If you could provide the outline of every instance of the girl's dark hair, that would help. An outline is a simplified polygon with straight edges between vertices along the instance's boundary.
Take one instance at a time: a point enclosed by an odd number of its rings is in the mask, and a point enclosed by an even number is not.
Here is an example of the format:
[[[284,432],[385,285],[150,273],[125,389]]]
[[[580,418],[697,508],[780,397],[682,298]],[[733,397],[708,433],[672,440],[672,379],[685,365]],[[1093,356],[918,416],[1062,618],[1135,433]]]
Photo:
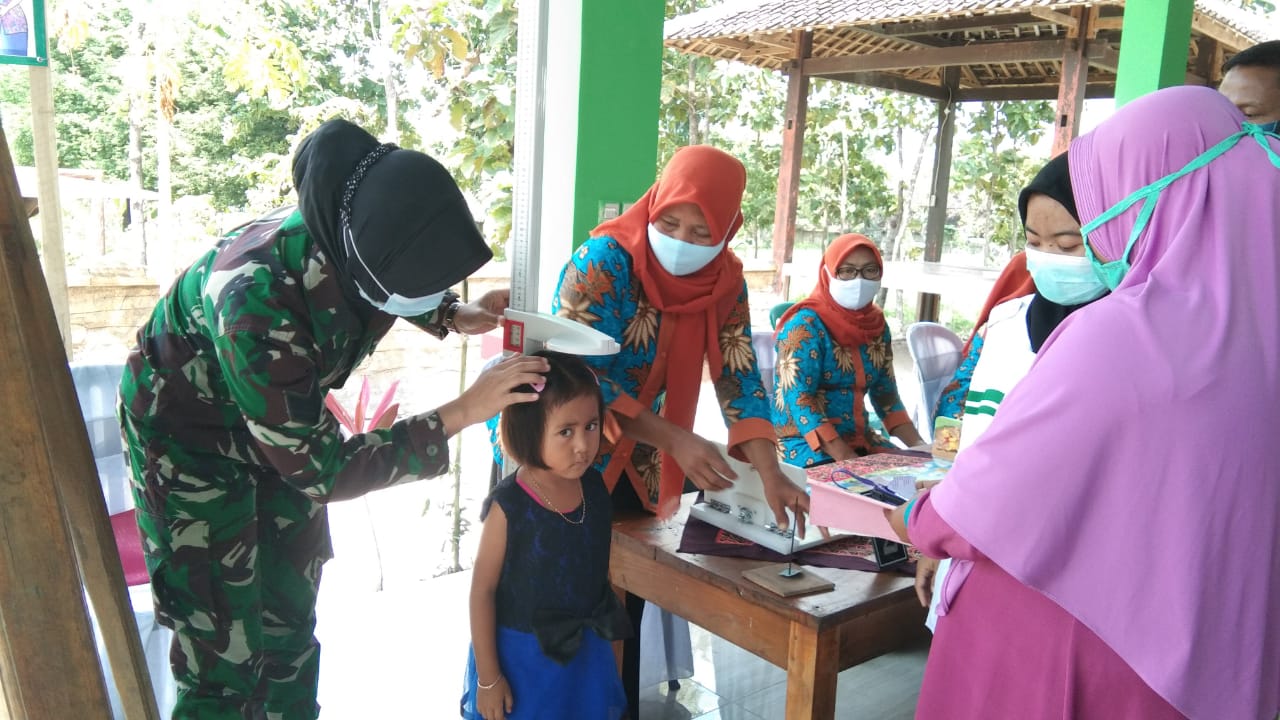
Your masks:
[[[502,412],[499,429],[499,436],[504,449],[518,464],[539,469],[547,469],[541,454],[548,413],[554,409],[578,397],[591,396],[597,400],[601,423],[604,418],[604,402],[597,377],[591,368],[579,357],[550,351],[539,351],[531,354],[546,358],[551,368],[545,374],[546,381],[537,401],[511,404]],[[516,388],[516,392],[535,392],[531,385],[523,385]]]

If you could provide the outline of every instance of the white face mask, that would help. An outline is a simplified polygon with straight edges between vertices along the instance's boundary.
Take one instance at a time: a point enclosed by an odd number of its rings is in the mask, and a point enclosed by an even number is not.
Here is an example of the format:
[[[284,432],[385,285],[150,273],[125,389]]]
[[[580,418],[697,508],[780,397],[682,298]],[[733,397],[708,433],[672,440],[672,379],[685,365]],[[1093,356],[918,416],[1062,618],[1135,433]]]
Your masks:
[[[648,237],[650,246],[656,258],[665,270],[673,276],[683,276],[696,272],[704,267],[717,257],[725,246],[724,241],[712,246],[702,246],[672,238],[660,232],[651,222],[648,226]]]
[[[1088,257],[1050,253],[1027,247],[1025,251],[1028,271],[1036,285],[1037,290],[1044,298],[1060,305],[1070,306],[1082,304],[1097,299],[1107,292],[1107,288],[1096,274]]]
[[[829,290],[832,297],[841,307],[850,310],[857,310],[861,309],[870,303],[881,288],[881,280],[873,281],[860,277],[849,280],[841,280],[833,276],[830,271],[823,268],[829,278]]]
[[[370,300],[363,290],[357,284],[357,288],[362,296],[375,307],[387,314],[408,318],[420,316],[435,310],[439,307],[447,291],[443,291],[419,298],[408,298],[394,293],[383,303],[378,303]]]

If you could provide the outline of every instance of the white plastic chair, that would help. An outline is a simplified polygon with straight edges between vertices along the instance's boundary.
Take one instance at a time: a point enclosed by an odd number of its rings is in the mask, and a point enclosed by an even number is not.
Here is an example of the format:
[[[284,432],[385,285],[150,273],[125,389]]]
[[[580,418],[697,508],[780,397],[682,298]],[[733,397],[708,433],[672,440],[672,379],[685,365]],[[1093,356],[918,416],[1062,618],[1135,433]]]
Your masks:
[[[772,402],[775,382],[776,349],[774,338],[774,332],[770,330],[753,330],[752,335],[752,343],[762,381],[767,398]]]
[[[954,332],[942,325],[932,322],[916,322],[907,329],[906,337],[908,350],[912,358],[919,387],[918,401],[913,416],[913,422],[926,441],[931,439],[937,405],[943,390],[952,378],[960,362],[964,343]]]
[[[134,507],[125,452],[115,408],[118,386],[125,370],[122,364],[73,364],[70,368],[96,464],[107,508],[117,532],[138,532],[132,518]],[[137,568],[141,557],[123,558],[127,582],[133,582],[128,591],[158,706],[161,720],[169,720],[176,697],[176,686],[168,661],[173,632],[157,622],[149,583],[143,574],[139,580]],[[109,664],[105,660],[105,648],[95,613],[93,626],[110,698],[113,718],[124,716]],[[118,547],[128,547],[122,552],[139,552],[134,543],[118,543]]]

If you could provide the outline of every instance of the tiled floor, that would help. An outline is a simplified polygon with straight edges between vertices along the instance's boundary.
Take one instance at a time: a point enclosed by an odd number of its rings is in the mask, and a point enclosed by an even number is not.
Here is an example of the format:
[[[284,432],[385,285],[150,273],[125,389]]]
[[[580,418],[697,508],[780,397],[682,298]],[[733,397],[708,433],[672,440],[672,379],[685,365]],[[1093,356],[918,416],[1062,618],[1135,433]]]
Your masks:
[[[451,489],[444,479],[385,490],[370,496],[367,506],[356,500],[330,507],[337,557],[326,565],[319,602],[317,635],[323,645],[319,696],[323,720],[456,718],[469,635],[468,604],[470,572],[463,572],[427,580],[418,579],[441,565],[450,528],[441,525],[446,515],[437,511],[425,515],[432,522],[422,522],[424,503],[447,501],[433,494]],[[694,626],[692,634],[695,673],[673,694],[656,685],[643,693],[640,720],[692,719],[713,720],[783,720],[785,700],[784,671]],[[922,648],[881,657],[840,674],[836,717],[890,720],[911,718],[927,651]],[[487,479],[487,437],[482,429],[469,429],[466,434],[466,458],[477,457],[481,473],[464,481],[464,500],[471,518]],[[696,432],[709,439],[724,442],[726,433],[714,393],[708,385],[700,394]],[[904,348],[893,348],[904,404],[911,408],[916,393],[910,361]],[[469,567],[476,531],[465,535],[461,556]],[[376,525],[380,548],[375,552],[369,528]],[[448,382],[436,381],[442,394],[456,392]],[[381,566],[385,572],[384,590],[375,592]]]
[[[455,718],[469,636],[467,609],[470,572],[462,573],[376,592],[342,592],[338,583],[321,592],[317,633],[322,643],[320,690],[323,720],[378,718]],[[691,628],[695,672],[674,694],[661,685],[644,690],[640,720],[780,720],[784,717],[785,673],[780,669],[695,626]],[[838,683],[837,718],[911,719],[927,650],[918,648],[887,655],[841,673]]]
[[[679,690],[670,693],[664,685],[648,688],[642,694],[640,720],[780,720],[784,717],[786,686],[786,676],[783,670],[694,625],[691,629],[694,657],[694,677],[683,681]],[[839,674],[836,712],[838,718],[866,718],[876,720],[912,719],[927,650],[924,646],[889,654]]]

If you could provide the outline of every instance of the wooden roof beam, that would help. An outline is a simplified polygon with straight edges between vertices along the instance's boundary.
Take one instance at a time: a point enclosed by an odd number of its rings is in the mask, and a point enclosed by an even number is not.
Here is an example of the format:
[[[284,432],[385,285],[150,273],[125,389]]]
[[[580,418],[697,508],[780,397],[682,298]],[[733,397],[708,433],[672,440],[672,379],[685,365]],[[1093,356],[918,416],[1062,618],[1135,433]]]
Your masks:
[[[1027,12],[1015,13],[991,13],[954,18],[890,23],[880,23],[857,27],[861,29],[865,27],[884,34],[894,36],[926,35],[979,29],[1011,25],[1036,24],[1042,20]]]
[[[1079,27],[1079,23],[1077,19],[1069,14],[1058,12],[1048,8],[1036,7],[1028,10],[1029,14],[1035,17],[1061,26],[1067,29],[1069,33],[1073,33],[1078,32]]]
[[[921,39],[911,39],[902,36],[884,32],[872,26],[855,26],[848,29],[858,33],[873,38],[915,48],[929,48],[946,46],[931,38]]]
[[[1195,34],[1213,39],[1224,45],[1233,52],[1237,52],[1254,44],[1252,40],[1237,32],[1196,11],[1193,15],[1192,24],[1192,29]],[[1123,15],[1097,18],[1092,25],[1094,31],[1118,31],[1122,29],[1123,23]]]
[[[1116,74],[1119,61],[1119,52],[1110,44],[1093,41],[1086,50],[1086,54],[1090,67],[1096,68]]]
[[[1010,43],[995,43],[958,47],[919,49],[837,57],[811,58],[804,63],[802,70],[807,76],[825,77],[864,72],[899,70],[924,67],[946,67],[970,65],[997,65],[1060,60],[1065,49],[1066,40],[1041,40]],[[1118,64],[1118,52],[1109,43],[1090,42],[1085,54],[1091,65],[1113,72]]]
[[[1057,84],[1038,84],[1034,85],[1004,85],[965,89],[961,89],[957,99],[961,102],[984,102],[1014,100],[1053,100],[1057,98],[1059,89]],[[1115,86],[1113,82],[1087,83],[1085,94],[1086,99],[1113,98]]]
[[[1255,44],[1253,40],[1234,30],[1196,11],[1192,19],[1192,29],[1193,33],[1210,38],[1217,41],[1224,46],[1223,51],[1231,54],[1238,52]]]
[[[944,87],[906,78],[899,75],[883,72],[858,72],[839,75],[826,76],[827,79],[911,94],[945,102],[951,98],[951,93]]]
[[[1017,63],[1061,59],[1066,40],[1039,40],[1009,43],[1009,42],[927,49],[917,49],[874,54],[810,59],[804,63],[802,72],[811,76],[826,76],[860,72],[894,70],[922,67],[947,67],[964,65]]]

